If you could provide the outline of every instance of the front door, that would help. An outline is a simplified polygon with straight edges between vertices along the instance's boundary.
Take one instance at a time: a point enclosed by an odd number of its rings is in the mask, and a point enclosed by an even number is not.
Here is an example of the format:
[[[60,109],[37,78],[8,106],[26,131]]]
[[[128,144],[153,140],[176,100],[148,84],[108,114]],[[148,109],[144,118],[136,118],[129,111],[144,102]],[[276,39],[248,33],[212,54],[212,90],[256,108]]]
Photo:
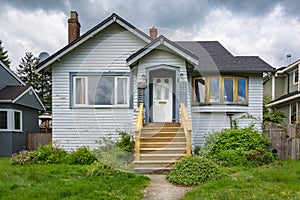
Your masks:
[[[172,122],[172,78],[160,77],[156,77],[158,78],[153,78],[153,122]]]

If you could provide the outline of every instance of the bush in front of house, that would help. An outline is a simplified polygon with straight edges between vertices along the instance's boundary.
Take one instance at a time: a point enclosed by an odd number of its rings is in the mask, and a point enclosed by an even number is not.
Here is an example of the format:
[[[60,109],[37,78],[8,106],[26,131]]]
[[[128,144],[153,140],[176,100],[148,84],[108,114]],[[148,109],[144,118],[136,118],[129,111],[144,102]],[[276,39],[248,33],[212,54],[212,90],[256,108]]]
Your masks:
[[[256,166],[268,164],[272,163],[276,160],[272,153],[270,152],[268,148],[270,144],[269,139],[260,132],[250,125],[249,127],[236,129],[223,130],[219,132],[212,133],[218,135],[215,137],[210,135],[210,138],[218,138],[215,144],[210,146],[208,153],[209,156],[227,166],[235,166],[239,165],[246,166]]]
[[[39,146],[36,151],[33,151],[34,162],[39,163],[46,163],[51,164],[64,163],[65,161],[65,157],[67,154],[67,153],[64,149],[51,145],[53,144],[49,144],[47,145],[39,145]]]
[[[32,152],[25,150],[23,150],[17,153],[12,154],[11,158],[10,159],[11,164],[18,164],[23,165],[30,164],[34,162],[34,152]]]
[[[191,157],[187,157],[183,158],[174,165],[167,176],[167,179],[172,183],[180,185],[189,186],[195,186],[200,185],[207,182],[211,180],[216,180],[227,176],[227,174],[224,169],[212,160],[208,158],[204,157],[194,156],[189,156]]]
[[[82,147],[74,151],[73,151],[66,155],[66,163],[71,164],[89,165],[95,162],[96,160],[95,156],[91,153],[87,147]]]
[[[135,142],[132,136],[124,131],[120,131],[122,132],[119,132],[120,137],[121,135],[121,140],[117,142],[116,141],[116,146],[123,150],[128,152],[132,152],[134,151],[135,143]]]

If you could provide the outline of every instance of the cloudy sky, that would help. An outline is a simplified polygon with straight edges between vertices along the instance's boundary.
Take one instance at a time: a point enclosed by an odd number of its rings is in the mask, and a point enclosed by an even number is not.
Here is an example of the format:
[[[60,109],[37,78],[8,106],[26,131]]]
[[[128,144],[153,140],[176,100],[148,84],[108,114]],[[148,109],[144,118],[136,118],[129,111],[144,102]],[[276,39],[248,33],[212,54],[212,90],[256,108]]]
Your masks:
[[[67,44],[67,20],[72,9],[78,11],[82,34],[112,14],[115,13],[142,30],[148,32],[149,27],[156,26],[159,30],[159,34],[163,34],[173,40],[217,40],[235,55],[258,55],[274,67],[285,66],[290,62],[286,59],[286,54],[292,54],[291,62],[300,59],[300,1],[294,0],[212,0],[146,0],[52,0],[2,0],[0,6],[0,38],[12,61],[12,68],[16,69],[26,52],[32,52],[36,57],[41,52],[45,51],[52,54]]]

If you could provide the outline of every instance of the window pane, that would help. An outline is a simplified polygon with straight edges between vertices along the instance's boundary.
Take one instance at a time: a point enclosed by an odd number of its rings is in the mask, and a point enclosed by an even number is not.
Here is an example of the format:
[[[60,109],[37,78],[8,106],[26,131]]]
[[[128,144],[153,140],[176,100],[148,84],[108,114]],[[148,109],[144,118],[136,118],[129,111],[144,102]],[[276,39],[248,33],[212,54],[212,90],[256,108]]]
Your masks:
[[[14,129],[17,130],[21,130],[21,113],[17,111],[14,111]]]
[[[128,93],[127,95],[128,91],[127,89],[128,87],[128,79],[126,78],[117,78],[117,104],[127,104],[127,99]]]
[[[291,114],[290,112],[291,116],[290,114],[291,122],[292,124],[296,122],[297,122],[297,107],[296,103],[295,103],[291,105]]]
[[[226,103],[233,102],[234,95],[232,94],[234,94],[233,91],[233,78],[224,78],[224,102]]]
[[[157,89],[156,87],[157,93],[157,99],[160,100],[161,98],[161,81],[162,80],[158,79],[157,78],[156,85]]]
[[[165,85],[164,83],[165,91],[165,100],[168,100],[169,98],[169,81],[170,80],[166,79],[164,81]]]
[[[76,93],[75,100],[75,104],[85,104],[85,79],[83,78],[76,78],[75,81],[75,87]]]
[[[114,77],[88,77],[88,104],[91,105],[113,105],[114,103],[114,94],[113,96],[114,90]]]
[[[238,78],[238,102],[245,102],[248,100],[246,99],[247,97],[246,95],[247,89],[246,79],[244,79]]]
[[[209,90],[210,88],[209,95],[210,93],[209,98],[209,102],[213,103],[215,102],[219,102],[220,100],[220,95],[219,82],[219,78],[210,78],[209,81]]]
[[[298,71],[297,69],[294,73],[294,83],[297,83],[298,81]]]
[[[196,79],[195,82],[195,88],[196,102],[205,102],[205,80],[203,79]]]
[[[8,128],[7,125],[7,111],[0,111],[0,129],[7,129]]]

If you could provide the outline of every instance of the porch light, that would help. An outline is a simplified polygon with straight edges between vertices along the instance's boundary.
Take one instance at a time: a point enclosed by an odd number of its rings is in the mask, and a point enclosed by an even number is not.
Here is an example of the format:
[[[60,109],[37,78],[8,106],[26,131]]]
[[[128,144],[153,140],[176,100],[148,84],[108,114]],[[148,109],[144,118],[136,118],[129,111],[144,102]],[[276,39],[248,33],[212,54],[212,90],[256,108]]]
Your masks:
[[[145,83],[146,81],[146,75],[144,74],[142,74],[142,79]]]

